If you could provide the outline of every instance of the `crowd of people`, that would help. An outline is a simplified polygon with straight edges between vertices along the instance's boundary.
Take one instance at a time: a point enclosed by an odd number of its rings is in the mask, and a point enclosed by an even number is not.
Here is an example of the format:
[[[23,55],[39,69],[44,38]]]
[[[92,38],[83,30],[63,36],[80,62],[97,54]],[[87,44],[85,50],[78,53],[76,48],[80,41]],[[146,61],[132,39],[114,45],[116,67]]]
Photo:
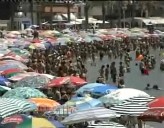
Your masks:
[[[158,38],[142,38],[132,39],[127,37],[120,40],[110,40],[101,42],[97,41],[93,43],[88,43],[84,42],[78,43],[72,42],[66,45],[60,45],[52,46],[48,49],[44,50],[31,50],[31,54],[30,59],[28,63],[29,71],[34,71],[40,73],[44,73],[51,74],[58,77],[71,76],[75,76],[80,77],[85,80],[87,80],[86,74],[88,70],[85,66],[89,58],[91,61],[91,66],[96,66],[96,58],[99,57],[99,61],[103,62],[104,56],[108,56],[109,62],[112,61],[112,63],[103,64],[98,71],[99,76],[95,82],[102,83],[110,83],[114,84],[120,88],[125,87],[124,74],[131,71],[130,62],[135,59],[142,55],[141,62],[139,63],[139,68],[142,74],[149,74],[148,71],[154,69],[156,62],[154,56],[150,55],[150,48],[155,49],[160,48],[160,42]],[[73,94],[72,90],[63,88],[61,89],[55,89],[51,92],[55,95],[53,99],[58,101],[62,99],[62,102],[68,100]],[[136,52],[136,58],[132,58],[130,54],[131,50]],[[119,69],[116,68],[116,64],[115,59],[120,59],[119,65]],[[38,38],[37,32],[34,33],[34,39]],[[136,66],[138,65],[137,61]]]

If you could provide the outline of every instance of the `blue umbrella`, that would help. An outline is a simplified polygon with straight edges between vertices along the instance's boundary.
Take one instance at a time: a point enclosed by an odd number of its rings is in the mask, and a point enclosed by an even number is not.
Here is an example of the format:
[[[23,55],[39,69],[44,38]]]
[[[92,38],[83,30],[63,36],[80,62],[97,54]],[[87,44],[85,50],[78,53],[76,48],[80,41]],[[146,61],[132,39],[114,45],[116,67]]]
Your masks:
[[[83,86],[76,91],[78,94],[83,94],[83,92],[84,92],[98,86],[106,86],[106,84],[98,83],[91,83],[87,84]]]
[[[9,84],[10,83],[7,78],[5,78],[2,76],[0,76],[0,85],[5,86]]]
[[[91,101],[85,102],[76,106],[78,110],[86,110],[90,108],[97,107],[102,107],[103,105],[101,101],[96,99],[92,99]]]
[[[44,42],[44,44],[47,50],[48,49],[50,48],[53,47],[51,43],[52,42],[46,41],[48,42]]]
[[[81,110],[85,110],[95,107],[102,107],[103,105],[101,101],[90,97],[75,97],[77,98],[73,98],[69,101],[64,104],[64,105],[58,107],[60,108],[55,109],[55,111],[47,113],[46,111],[47,116],[48,115],[55,115],[53,114],[60,116],[67,116],[73,113]]]
[[[116,87],[118,86],[111,85],[107,85],[105,86],[98,86],[94,87],[91,89],[90,90],[91,93],[96,94],[103,95],[104,94],[108,94],[113,91],[119,88]]]
[[[77,110],[84,110],[94,107],[99,107],[103,106],[102,102],[99,100],[89,97],[76,97],[74,98],[73,98],[69,101],[64,104],[64,106],[73,106],[77,108]]]
[[[55,128],[66,128],[63,124],[56,120],[52,119],[47,119],[55,126],[57,127]]]

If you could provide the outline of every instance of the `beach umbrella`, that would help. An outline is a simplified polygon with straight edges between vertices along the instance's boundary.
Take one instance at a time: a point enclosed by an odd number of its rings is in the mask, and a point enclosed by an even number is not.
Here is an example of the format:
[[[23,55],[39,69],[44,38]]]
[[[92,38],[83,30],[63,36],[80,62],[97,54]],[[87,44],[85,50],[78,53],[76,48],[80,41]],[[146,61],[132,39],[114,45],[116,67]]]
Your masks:
[[[145,105],[149,103],[151,101],[155,99],[155,97],[143,97],[139,96],[141,97],[136,97],[130,98],[122,102],[125,103],[130,103],[141,104]]]
[[[138,119],[142,120],[143,121],[153,121],[162,123],[164,120],[164,108],[159,108],[161,107],[157,108],[151,108],[146,111],[139,116]]]
[[[52,119],[47,119],[55,126],[57,127],[55,128],[66,128],[63,124],[56,120]]]
[[[41,75],[45,76],[50,79],[54,79],[55,77],[55,76],[48,74],[38,74]]]
[[[59,77],[52,80],[48,85],[50,87],[57,87],[61,86],[65,84],[69,84],[69,83],[73,85],[80,86],[81,86],[87,83],[86,81],[78,77],[72,76],[67,76],[65,77]]]
[[[11,88],[5,86],[1,86],[0,84],[0,92],[5,92],[11,90]]]
[[[71,42],[70,38],[66,37],[62,37],[57,39],[55,44],[66,45],[67,45],[68,42]]]
[[[68,107],[69,106],[70,107],[71,106],[76,108],[76,110],[84,110],[95,107],[102,107],[103,106],[102,102],[96,99],[86,96],[87,97],[77,97],[73,98],[65,103],[64,106]]]
[[[15,115],[8,117],[4,118],[1,122],[0,127],[3,128],[14,128],[12,127],[17,128],[58,128],[51,123],[51,122],[44,118],[39,118],[25,115],[21,114],[23,115]]]
[[[6,78],[2,76],[0,76],[0,85],[1,85],[5,86],[10,84],[10,83],[7,78]]]
[[[147,110],[148,110],[148,107],[146,105],[133,103],[122,103],[124,104],[115,105],[117,106],[110,107],[110,109],[121,115],[127,115],[134,116],[138,116]]]
[[[3,55],[7,54],[11,52],[9,49],[5,48],[0,48],[0,57],[5,56]],[[0,45],[0,47],[1,47],[1,46]],[[6,47],[7,47],[7,46],[6,45]]]
[[[0,71],[2,71],[15,68],[24,70],[28,69],[28,67],[22,63],[18,61],[14,60],[2,60],[4,61],[0,61]]]
[[[53,111],[49,111],[45,112],[45,115],[49,117],[52,116],[56,115],[60,117],[66,117],[71,114],[77,111],[77,109],[76,108],[72,106],[68,106],[62,105],[63,106],[59,106],[58,108]]]
[[[62,30],[63,33],[68,33],[68,34],[73,32],[71,30],[67,28],[67,29]]]
[[[93,36],[95,37],[91,37],[93,41],[104,41],[99,37]]]
[[[16,74],[24,72],[23,70],[15,68],[11,69],[8,69],[3,71],[1,74],[6,77],[10,77],[16,75]]]
[[[27,87],[17,87],[17,88],[10,90],[3,95],[2,97],[5,98],[20,98],[24,99],[35,98],[46,98],[47,96],[38,90],[33,88]]]
[[[37,110],[41,112],[50,111],[55,110],[60,104],[57,102],[53,100],[45,98],[32,98],[30,99],[29,100],[29,101],[37,105],[38,109]]]
[[[1,73],[2,75],[6,75],[14,73],[21,73],[23,71],[21,69],[13,68],[14,69],[9,69],[5,70],[2,72]]]
[[[146,92],[139,90],[131,88],[122,88],[124,89],[119,89],[110,93],[111,94],[108,94],[98,99],[108,106],[112,105],[113,104],[119,104],[126,100],[130,98],[137,97],[142,97],[140,96],[145,97],[150,97]],[[131,93],[126,93],[129,92]]]
[[[127,127],[118,123],[114,122],[110,122],[112,121],[108,122],[103,123],[105,122],[102,123],[99,123],[95,124],[95,123],[88,126],[86,127],[89,128],[127,128]]]
[[[93,39],[91,37],[87,36],[84,38],[83,37],[83,41],[89,43],[93,42]]]
[[[117,86],[111,85],[108,85],[104,86],[98,86],[92,89],[91,88],[91,93],[97,94],[95,93],[100,94],[109,94],[109,93],[118,89]]]
[[[38,43],[38,44],[42,42],[41,41],[39,38],[36,38],[31,41],[33,44]]]
[[[6,117],[2,118],[0,122],[0,127],[3,128],[30,128],[32,126],[31,123],[31,119],[32,117],[27,115],[21,114],[14,115],[16,114]]]
[[[90,83],[86,84],[78,89],[77,92],[79,93],[83,93],[83,91],[87,90],[85,89],[89,89],[99,86],[106,86],[106,84],[98,83]]]
[[[21,35],[22,34],[18,31],[10,31],[9,34],[17,35]]]
[[[97,107],[89,109],[86,110],[78,111],[72,114],[71,114],[62,121],[63,124],[71,124],[83,122],[88,121],[97,120],[106,119],[113,118],[117,117],[116,113],[114,111],[101,107]]]
[[[113,85],[109,85],[96,83],[91,83],[87,84],[80,88],[76,91],[77,94],[81,94],[85,93],[85,91],[89,92],[93,94],[101,96],[107,94],[108,94],[113,91],[119,88],[117,88],[117,87]]]
[[[29,101],[11,98],[0,98],[0,117],[4,117],[9,116],[15,114],[19,112],[26,112],[36,110],[37,108],[35,104],[29,102]]]
[[[23,72],[25,73],[20,73],[13,76],[9,78],[8,79],[12,81],[19,81],[27,77],[30,77],[39,75],[39,73],[33,72]]]
[[[19,61],[23,63],[29,62],[28,61],[28,59],[27,59],[15,54],[16,53],[12,53],[9,55],[4,55],[4,56],[0,58],[0,60],[14,60]]]
[[[24,78],[17,82],[12,85],[14,87],[29,87],[36,88],[40,88],[44,87],[48,82],[49,84],[50,79],[47,77],[42,75],[38,75],[36,76],[29,76]]]
[[[32,49],[37,49],[46,50],[46,48],[44,44],[45,43],[34,43],[30,45],[29,48]]]
[[[44,118],[40,118],[32,117],[32,127],[30,128],[56,128],[56,126],[54,126],[51,122]]]
[[[153,100],[152,101],[148,103],[148,106],[151,108],[164,108],[164,97],[162,96],[163,97],[158,97]]]
[[[9,50],[10,50],[16,54],[24,57],[28,57],[30,55],[29,51],[25,50],[26,49],[14,48],[9,48]]]
[[[164,120],[164,97],[162,96],[163,97],[158,97],[153,100],[147,104],[149,108],[149,109],[142,114],[140,116],[141,119],[147,121],[157,121],[159,122]]]

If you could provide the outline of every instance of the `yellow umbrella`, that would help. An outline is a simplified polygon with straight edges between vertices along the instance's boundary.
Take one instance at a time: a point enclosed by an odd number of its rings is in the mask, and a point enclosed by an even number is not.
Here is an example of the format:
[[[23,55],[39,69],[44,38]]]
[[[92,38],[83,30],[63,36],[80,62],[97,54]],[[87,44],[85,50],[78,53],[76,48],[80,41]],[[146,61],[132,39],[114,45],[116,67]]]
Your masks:
[[[29,47],[31,49],[36,49],[36,47],[35,46],[31,44]]]
[[[38,118],[34,117],[32,119],[32,128],[56,128],[51,122],[46,119],[42,118]]]

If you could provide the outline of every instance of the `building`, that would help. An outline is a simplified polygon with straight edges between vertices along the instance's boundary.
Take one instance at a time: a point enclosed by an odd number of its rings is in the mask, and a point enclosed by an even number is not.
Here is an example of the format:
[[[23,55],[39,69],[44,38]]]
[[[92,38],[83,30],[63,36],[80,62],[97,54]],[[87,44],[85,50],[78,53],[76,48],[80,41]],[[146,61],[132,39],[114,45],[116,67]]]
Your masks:
[[[54,16],[60,14],[67,14],[69,10],[69,14],[70,13],[78,13],[79,11],[79,7],[74,4],[74,3],[78,1],[72,1],[72,3],[68,3],[68,1],[59,0],[51,1],[53,2],[48,2],[48,0],[42,1],[37,2],[37,0],[30,3],[29,1],[25,1],[20,3],[19,1],[15,2],[0,2],[0,20],[7,20],[10,28],[13,29],[23,29],[27,27],[31,24],[39,24],[45,21],[49,21],[53,20]],[[20,10],[18,10],[18,6],[20,6],[22,7],[21,11],[23,15],[20,16]],[[69,9],[68,8],[69,6]],[[67,18],[68,20],[68,17]]]
[[[126,1],[126,3],[125,2],[121,3],[118,1],[105,1],[105,10],[106,20],[110,20],[108,21],[119,19],[119,16],[122,20],[123,16],[123,10],[125,10],[125,17],[128,18],[133,16],[134,17],[156,17],[154,16],[163,17],[164,15],[164,13],[160,13],[164,11],[164,1],[133,1],[135,3],[132,3],[132,1]],[[92,16],[96,18],[100,18],[102,19],[103,12],[102,9],[102,1],[89,1],[89,15]],[[125,6],[122,5],[124,5],[125,3]],[[126,8],[121,8],[124,7]]]

